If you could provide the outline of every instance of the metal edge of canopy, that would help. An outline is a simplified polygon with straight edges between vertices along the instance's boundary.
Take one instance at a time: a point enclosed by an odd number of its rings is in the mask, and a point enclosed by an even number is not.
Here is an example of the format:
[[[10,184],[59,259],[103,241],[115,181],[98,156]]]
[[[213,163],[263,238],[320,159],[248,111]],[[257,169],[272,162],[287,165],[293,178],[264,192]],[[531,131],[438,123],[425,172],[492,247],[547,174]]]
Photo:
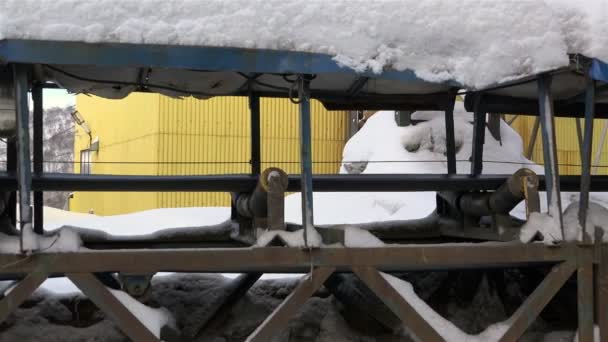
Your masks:
[[[608,63],[602,61],[598,59],[594,59],[591,61],[591,65],[589,69],[589,76],[593,79],[599,81],[608,82]]]
[[[0,61],[7,63],[70,65],[109,67],[153,67],[202,70],[209,71],[230,71],[250,73],[299,74],[343,73],[372,78],[408,82],[442,84],[452,87],[461,87],[456,81],[438,83],[429,82],[419,78],[413,70],[386,70],[379,74],[370,71],[360,72],[339,64],[329,55],[317,53],[260,49],[252,49],[228,47],[210,47],[166,45],[112,43],[92,43],[64,41],[24,40],[0,39]]]

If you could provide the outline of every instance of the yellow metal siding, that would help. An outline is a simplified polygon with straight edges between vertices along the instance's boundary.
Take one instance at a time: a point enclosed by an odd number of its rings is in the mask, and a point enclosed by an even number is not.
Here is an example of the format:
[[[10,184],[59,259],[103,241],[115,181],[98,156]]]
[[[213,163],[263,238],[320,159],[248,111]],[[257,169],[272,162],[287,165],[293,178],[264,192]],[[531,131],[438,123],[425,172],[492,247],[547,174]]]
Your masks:
[[[99,174],[158,175],[156,160],[158,145],[158,95],[135,93],[123,100],[109,100],[91,96],[81,95],[77,96],[77,108],[90,128],[94,139],[99,136],[99,152],[91,152],[91,173]],[[76,192],[70,202],[70,211],[87,212],[92,211],[98,214],[109,215],[148,209],[157,206],[157,193]],[[80,172],[80,151],[89,148],[89,137],[81,128],[77,127],[74,147],[75,165],[74,172]],[[116,163],[125,161],[142,163],[126,164]]]
[[[110,100],[80,95],[77,101],[77,108],[83,115],[93,131],[93,136],[100,137],[100,152],[92,155],[92,172],[98,174],[186,175],[251,173],[250,158],[250,117],[247,98],[241,97],[220,97],[207,100],[198,100],[193,98],[175,99],[155,94],[137,94],[129,95],[125,100]],[[298,106],[285,99],[261,99],[262,168],[277,166],[291,173],[299,173],[299,125]],[[76,193],[70,203],[72,211],[87,212],[91,209],[97,214],[108,215],[162,207],[215,206],[229,205],[229,195],[224,193],[123,193]],[[348,136],[348,113],[343,111],[327,112],[319,102],[313,100],[311,104],[313,133],[313,173],[336,173],[339,168],[343,148]],[[75,160],[79,162],[80,150],[88,148],[88,136],[78,129],[75,145]],[[94,164],[107,161],[120,162],[142,161],[142,164]],[[77,164],[74,172],[80,172]]]
[[[250,117],[247,98],[241,97],[220,97],[202,101],[191,98],[176,100],[161,96],[160,105],[160,123],[159,174],[166,175],[247,173],[251,172],[250,159]],[[287,173],[299,173],[299,135],[298,106],[285,99],[262,98],[261,105],[262,169],[272,166],[283,168]],[[339,169],[342,151],[347,138],[347,127],[348,113],[343,111],[327,112],[318,101],[312,101],[311,105],[313,133],[313,160],[317,162],[313,167],[314,173],[336,173]],[[225,193],[160,193],[159,198],[159,207],[206,206],[222,206],[229,205],[229,195]],[[179,162],[191,162],[184,165]]]
[[[581,164],[579,146],[576,128],[576,123],[574,118],[556,118],[556,136],[558,151],[558,162],[560,165],[560,174],[565,175],[576,175],[580,174],[581,169],[579,165]],[[524,143],[524,147],[528,146],[534,123],[534,117],[528,116],[521,116],[516,119],[512,126],[522,137]],[[605,121],[604,119],[596,119],[594,122],[594,135],[592,161],[595,157],[595,154],[599,147],[600,134]],[[542,141],[539,130],[531,159],[538,163],[543,163]],[[604,148],[601,155],[599,165],[608,165],[608,149]],[[608,175],[608,168],[599,167],[596,174]],[[584,120],[581,119],[581,125],[584,126]]]

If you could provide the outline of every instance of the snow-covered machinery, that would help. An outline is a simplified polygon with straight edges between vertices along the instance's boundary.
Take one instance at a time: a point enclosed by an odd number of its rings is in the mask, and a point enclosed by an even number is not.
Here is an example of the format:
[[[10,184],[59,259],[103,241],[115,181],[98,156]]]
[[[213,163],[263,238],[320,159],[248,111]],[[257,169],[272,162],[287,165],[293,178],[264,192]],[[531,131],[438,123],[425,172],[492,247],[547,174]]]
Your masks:
[[[608,100],[604,93],[608,79],[608,63],[575,55],[570,64],[479,89],[453,80],[430,81],[409,70],[358,71],[344,67],[327,54],[217,47],[39,41],[0,39],[0,59],[8,77],[0,76],[1,121],[11,109],[4,91],[15,85],[16,138],[8,140],[8,171],[0,176],[0,191],[18,194],[20,216],[17,222],[15,195],[5,202],[2,231],[12,233],[0,236],[0,277],[20,280],[0,303],[0,322],[49,276],[66,275],[135,341],[159,339],[101,283],[99,274],[121,273],[125,289],[137,295],[147,286],[148,275],[158,272],[244,272],[218,311],[223,311],[264,273],[300,272],[309,274],[247,341],[267,341],[282,328],[299,306],[328,280],[328,288],[339,294],[342,282],[331,276],[334,272],[355,273],[395,317],[382,320],[393,328],[398,321],[421,340],[442,340],[441,332],[421,315],[383,272],[469,268],[491,268],[528,265],[550,265],[553,270],[515,313],[501,335],[505,341],[518,338],[572,273],[578,270],[580,339],[588,342],[596,306],[607,307],[608,252],[597,239],[595,246],[586,222],[589,191],[608,191],[608,179],[589,175],[593,117],[607,118]],[[55,88],[119,99],[135,91],[157,92],[173,96],[248,96],[251,110],[251,174],[236,175],[148,176],[47,174],[42,171],[42,88]],[[445,159],[447,174],[366,174],[312,175],[310,99],[318,99],[329,109],[376,109],[443,112],[445,123]],[[233,193],[233,219],[220,225],[164,231],[149,235],[118,238],[77,228],[70,231],[44,232],[42,193],[55,190],[68,191],[215,191]],[[427,219],[332,226],[314,225],[314,192],[437,192],[437,212]],[[482,174],[486,113],[516,113],[539,116],[544,153],[544,177],[525,169],[512,174]],[[288,175],[278,169],[261,170],[260,97],[288,97],[300,106],[301,175]],[[554,116],[585,117],[582,176],[559,176],[556,155]],[[458,95],[466,95],[465,108],[474,113],[471,152],[467,151],[470,169],[459,173],[454,128],[454,104]],[[580,227],[584,227],[581,241],[564,241],[560,190],[580,192]],[[301,191],[302,224],[284,222],[284,193]],[[509,213],[520,201],[526,201],[529,214],[541,210],[538,191],[546,191],[549,215],[530,214],[528,222],[514,220]],[[31,168],[28,94],[31,90],[33,101],[33,173]],[[553,237],[553,245],[520,242],[520,228],[530,233],[530,240]],[[601,309],[597,319],[604,335],[608,330],[608,315]],[[597,270],[599,300],[593,297],[594,266]]]

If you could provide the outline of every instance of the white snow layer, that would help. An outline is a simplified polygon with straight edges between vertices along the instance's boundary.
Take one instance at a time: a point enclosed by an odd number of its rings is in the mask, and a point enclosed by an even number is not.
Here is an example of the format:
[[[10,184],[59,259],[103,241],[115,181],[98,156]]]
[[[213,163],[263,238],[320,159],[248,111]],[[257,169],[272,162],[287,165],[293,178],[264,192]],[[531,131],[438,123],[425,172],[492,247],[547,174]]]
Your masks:
[[[63,228],[56,231],[53,235],[47,236],[34,236],[36,246],[38,251],[45,252],[74,252],[79,250],[82,246],[82,242],[78,234],[70,228]],[[20,242],[20,237],[0,233],[0,252],[5,253],[21,253]]]
[[[608,10],[606,3],[601,0],[574,1],[558,0],[521,0],[493,1],[471,0],[450,1],[432,0],[367,1],[241,0],[224,1],[173,0],[105,0],[91,1],[69,0],[5,0],[0,3],[0,38],[103,42],[219,46],[300,51],[330,54],[341,65],[360,71],[370,70],[377,73],[389,67],[399,70],[412,69],[419,77],[431,81],[455,80],[469,87],[478,87],[567,65],[569,53],[582,53],[608,61],[608,25],[605,20]]]

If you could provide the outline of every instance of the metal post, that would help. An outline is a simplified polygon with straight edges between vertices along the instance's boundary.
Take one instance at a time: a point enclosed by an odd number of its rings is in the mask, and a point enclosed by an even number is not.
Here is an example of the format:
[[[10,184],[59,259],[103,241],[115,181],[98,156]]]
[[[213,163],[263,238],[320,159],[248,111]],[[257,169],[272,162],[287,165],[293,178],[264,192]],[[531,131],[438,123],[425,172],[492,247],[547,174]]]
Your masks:
[[[475,103],[474,116],[474,121],[473,140],[471,160],[471,175],[479,175],[482,173],[483,165],[483,148],[485,137],[485,129],[486,113],[479,109],[479,103],[482,96],[478,96]]]
[[[575,123],[577,134],[578,145],[581,161],[582,163],[583,157],[583,135],[580,118],[575,118]]]
[[[43,88],[37,85],[32,88],[33,112],[33,164],[34,172],[37,176],[41,176],[43,172]],[[34,205],[34,232],[37,234],[43,234],[44,230],[43,225],[43,191],[35,191],[33,195]]]
[[[448,174],[457,174],[456,161],[455,136],[454,129],[454,118],[453,114],[454,110],[454,101],[451,101],[448,105],[445,111],[446,142],[446,149],[448,168]]]
[[[534,122],[533,129],[532,129],[529,141],[526,151],[525,155],[527,159],[531,159],[536,141],[540,125],[540,117],[536,117]]]
[[[8,139],[7,144],[7,173],[14,176],[16,174],[17,166],[17,154],[16,152],[17,148],[16,144],[16,139]],[[11,191],[10,194],[8,204],[8,212],[11,223],[15,228],[17,224],[17,197],[15,191]]]
[[[590,237],[588,234],[586,227],[587,213],[589,202],[589,198],[591,171],[591,162],[593,135],[593,125],[595,110],[595,81],[588,76],[587,81],[585,99],[585,124],[583,142],[581,151],[582,165],[581,173],[579,211],[578,214],[579,222],[582,228],[583,238],[583,242],[588,243],[590,242]]]
[[[303,75],[298,78],[300,126],[300,146],[301,168],[301,186],[302,224],[304,231],[304,241],[306,246],[308,246],[308,231],[312,231],[314,227],[313,194],[312,183],[312,157],[311,153],[312,147],[312,141],[310,109],[310,104],[309,100],[310,96],[310,80]]]
[[[539,109],[543,149],[547,201],[550,215],[558,220],[559,227],[563,237],[563,226],[561,205],[559,176],[556,141],[553,106],[554,107],[553,99],[551,93],[551,83],[552,79],[551,75],[546,74],[540,76],[538,80],[539,104]]]
[[[258,95],[250,94],[249,97],[249,104],[251,120],[251,168],[252,174],[261,174],[261,145],[260,112],[260,98]]]
[[[15,94],[17,114],[17,156],[18,186],[20,221],[20,247],[22,252],[32,251],[37,249],[37,240],[33,233],[32,224],[31,197],[30,199],[31,181],[30,140],[29,125],[28,92],[28,69],[23,65],[14,65]]]

